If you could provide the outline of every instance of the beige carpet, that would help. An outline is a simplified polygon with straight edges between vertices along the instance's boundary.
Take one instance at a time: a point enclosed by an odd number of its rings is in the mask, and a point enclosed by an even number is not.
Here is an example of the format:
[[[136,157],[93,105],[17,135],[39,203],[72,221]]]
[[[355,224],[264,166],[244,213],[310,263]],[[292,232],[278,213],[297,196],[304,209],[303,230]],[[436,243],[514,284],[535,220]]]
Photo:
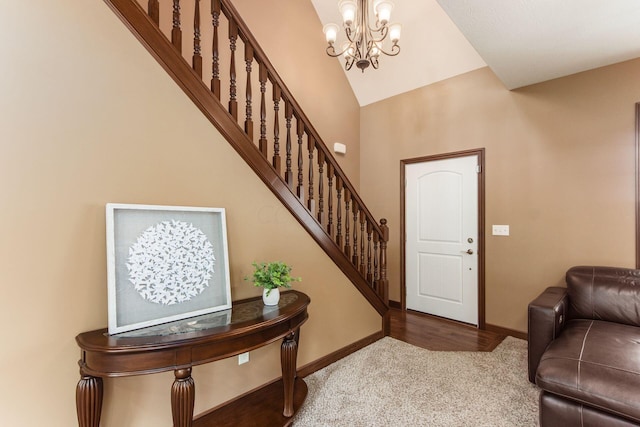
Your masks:
[[[309,391],[305,404],[294,420],[294,427],[332,426],[395,426],[466,427],[470,426],[505,427],[525,427],[538,425],[538,389],[527,381],[526,341],[509,337],[492,352],[436,352],[423,349],[389,337],[384,338],[305,378]]]

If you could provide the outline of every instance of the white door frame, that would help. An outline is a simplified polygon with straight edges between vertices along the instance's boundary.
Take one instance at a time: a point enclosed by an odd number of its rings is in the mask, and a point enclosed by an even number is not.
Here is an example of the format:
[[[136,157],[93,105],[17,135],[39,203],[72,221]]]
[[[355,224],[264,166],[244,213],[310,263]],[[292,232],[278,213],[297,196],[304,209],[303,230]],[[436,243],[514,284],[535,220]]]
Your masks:
[[[400,173],[401,177],[401,213],[400,217],[401,223],[400,243],[401,253],[401,310],[406,311],[406,248],[405,199],[406,195],[405,182],[406,177],[405,172],[406,165],[416,163],[421,163],[439,160],[477,155],[480,167],[480,171],[478,175],[478,268],[477,272],[478,276],[478,329],[485,329],[485,228],[484,224],[485,220],[485,184],[484,175],[485,169],[484,152],[484,148],[441,154],[409,159],[401,160],[401,169]]]

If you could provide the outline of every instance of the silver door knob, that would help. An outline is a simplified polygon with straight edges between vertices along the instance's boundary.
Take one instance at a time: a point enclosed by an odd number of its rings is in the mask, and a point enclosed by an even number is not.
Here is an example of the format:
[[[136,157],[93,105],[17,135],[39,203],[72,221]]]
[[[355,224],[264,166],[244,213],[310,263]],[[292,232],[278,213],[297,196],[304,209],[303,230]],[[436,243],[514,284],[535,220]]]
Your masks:
[[[467,254],[472,255],[474,253],[472,249],[468,249],[466,252]]]

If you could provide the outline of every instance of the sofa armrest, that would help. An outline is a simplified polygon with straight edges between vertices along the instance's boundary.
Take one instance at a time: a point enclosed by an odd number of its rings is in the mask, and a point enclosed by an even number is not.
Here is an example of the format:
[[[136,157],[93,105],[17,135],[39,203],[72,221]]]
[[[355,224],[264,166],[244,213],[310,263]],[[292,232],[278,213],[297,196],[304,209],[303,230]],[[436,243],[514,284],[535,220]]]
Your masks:
[[[548,345],[561,333],[566,321],[566,312],[568,305],[568,294],[566,288],[556,287],[549,287],[545,291],[529,304],[528,309],[528,374],[530,382],[535,383],[535,376],[539,362]]]

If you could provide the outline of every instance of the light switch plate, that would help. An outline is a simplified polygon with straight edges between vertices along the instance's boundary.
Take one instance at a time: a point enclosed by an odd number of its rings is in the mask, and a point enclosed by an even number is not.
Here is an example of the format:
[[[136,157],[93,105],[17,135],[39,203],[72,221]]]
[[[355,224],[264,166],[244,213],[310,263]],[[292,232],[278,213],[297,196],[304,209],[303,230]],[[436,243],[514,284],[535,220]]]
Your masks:
[[[510,232],[509,231],[509,225],[492,225],[492,234],[498,236],[509,236]]]
[[[240,365],[249,362],[249,352],[244,352],[246,353],[239,354],[238,357],[238,364]]]

